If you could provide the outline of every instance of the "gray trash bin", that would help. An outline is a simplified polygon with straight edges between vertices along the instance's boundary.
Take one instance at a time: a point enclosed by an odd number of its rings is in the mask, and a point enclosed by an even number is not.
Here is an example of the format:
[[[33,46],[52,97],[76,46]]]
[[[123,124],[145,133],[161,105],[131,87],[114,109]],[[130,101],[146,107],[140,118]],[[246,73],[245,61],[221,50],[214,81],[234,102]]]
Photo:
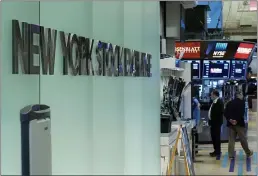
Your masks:
[[[21,176],[40,175],[52,175],[52,165],[51,142],[51,134],[50,107],[46,105],[37,104],[27,106],[20,110],[21,134],[21,153],[22,165],[21,169],[22,173]]]

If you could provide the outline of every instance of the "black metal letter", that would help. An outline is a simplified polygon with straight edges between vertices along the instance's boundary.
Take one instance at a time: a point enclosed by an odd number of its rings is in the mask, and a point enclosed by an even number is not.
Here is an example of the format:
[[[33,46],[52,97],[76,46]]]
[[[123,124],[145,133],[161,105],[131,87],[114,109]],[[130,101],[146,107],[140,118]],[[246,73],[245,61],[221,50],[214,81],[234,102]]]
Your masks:
[[[94,72],[92,60],[92,53],[94,40],[92,40],[88,38],[83,37],[79,37],[79,40],[81,48],[81,70],[80,70],[82,75],[94,75]]]
[[[71,34],[68,35],[68,38],[66,43],[65,33],[62,31],[60,31],[60,38],[62,50],[63,58],[63,75],[67,75],[68,73],[68,64],[70,53],[69,55],[70,50],[69,52],[70,40],[70,36]]]
[[[136,66],[135,59],[134,50],[131,50],[127,48],[124,48],[124,76],[134,76],[135,69],[134,67]]]
[[[38,54],[40,54],[39,47],[40,49],[39,45],[35,45],[34,42],[34,34],[36,34],[40,35],[40,27],[38,25],[30,24],[29,30],[30,36],[30,40],[29,44],[30,48],[29,53],[30,54],[29,59],[29,74],[40,74],[40,65],[38,65],[36,66],[34,62],[34,54],[40,55]],[[40,64],[39,62],[38,60],[38,64]]]
[[[97,75],[102,76],[106,76],[106,60],[107,62],[106,57],[107,57],[106,55],[107,51],[106,53],[107,44],[103,42],[99,41],[97,47],[96,46],[96,51],[97,67]]]
[[[84,37],[79,36],[78,38],[79,46],[81,47],[77,48],[80,50],[78,50],[79,54],[79,75],[88,75],[87,72],[87,68],[88,64],[86,58],[87,53],[86,52],[86,38]]]
[[[76,34],[73,34],[70,44],[70,53],[69,62],[69,66],[72,72],[72,75],[75,76],[79,73],[79,67],[80,63],[79,65],[80,60],[79,51],[80,46],[79,45],[78,39]],[[75,44],[75,62],[73,62],[73,48]]]
[[[152,67],[151,63],[152,55],[148,54],[147,54],[147,77],[152,77],[151,68]]]
[[[116,55],[118,62],[118,71],[119,75],[117,76],[124,76],[124,62],[123,58],[124,54],[124,48],[119,46],[117,46],[116,48],[116,52],[119,54],[116,54]]]
[[[142,70],[141,69],[141,53],[138,51],[134,51],[135,60],[134,64],[135,72],[134,76],[137,77],[141,77]]]
[[[22,23],[22,32],[23,34],[21,36],[21,32],[18,20],[13,20],[12,23],[12,74],[18,74],[19,72],[19,55],[21,58],[21,68],[23,73],[25,74],[29,74],[29,46],[28,48],[29,42],[29,27],[28,23]]]
[[[49,71],[50,76],[51,75],[54,75],[55,55],[56,49],[56,44],[57,30],[51,30],[50,28],[46,29],[47,34],[47,38],[45,35],[45,31],[44,27],[40,27],[40,41],[41,53],[42,71],[43,75],[47,75]],[[53,32],[53,36],[52,34]]]
[[[111,75],[109,76],[119,76],[120,74],[119,75],[120,68],[119,64],[120,58],[120,46],[116,45],[112,46],[110,43],[111,46],[109,48],[109,55],[111,55]]]
[[[102,52],[103,66],[103,76],[108,76],[108,66],[107,68],[109,60],[107,59],[109,59],[107,55],[108,51],[108,44],[103,42],[102,43]]]

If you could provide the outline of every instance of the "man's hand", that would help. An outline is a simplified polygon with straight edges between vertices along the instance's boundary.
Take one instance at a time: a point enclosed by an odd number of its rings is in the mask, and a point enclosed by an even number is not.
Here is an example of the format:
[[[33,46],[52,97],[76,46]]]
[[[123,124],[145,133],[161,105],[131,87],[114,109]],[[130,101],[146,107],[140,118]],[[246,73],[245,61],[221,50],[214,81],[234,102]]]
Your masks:
[[[235,120],[230,119],[229,121],[232,125],[236,125],[237,123],[237,121]]]

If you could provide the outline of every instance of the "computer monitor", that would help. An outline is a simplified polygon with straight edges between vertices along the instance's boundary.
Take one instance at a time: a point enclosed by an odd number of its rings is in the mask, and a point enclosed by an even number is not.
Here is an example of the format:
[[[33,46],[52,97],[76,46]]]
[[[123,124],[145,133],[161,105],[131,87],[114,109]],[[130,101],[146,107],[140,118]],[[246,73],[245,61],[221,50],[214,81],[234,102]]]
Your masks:
[[[246,77],[247,62],[246,61],[242,61],[232,60],[231,63],[231,69],[230,78],[239,79],[245,79]]]
[[[191,65],[192,63],[192,79],[200,79],[200,61],[192,61]]]
[[[192,79],[197,80],[195,79],[200,79],[201,77],[200,71],[201,73],[200,64],[200,60],[185,60],[182,62],[186,62],[191,64],[191,71]]]
[[[228,60],[207,60],[203,61],[203,79],[227,79],[229,78],[230,68],[230,61]]]

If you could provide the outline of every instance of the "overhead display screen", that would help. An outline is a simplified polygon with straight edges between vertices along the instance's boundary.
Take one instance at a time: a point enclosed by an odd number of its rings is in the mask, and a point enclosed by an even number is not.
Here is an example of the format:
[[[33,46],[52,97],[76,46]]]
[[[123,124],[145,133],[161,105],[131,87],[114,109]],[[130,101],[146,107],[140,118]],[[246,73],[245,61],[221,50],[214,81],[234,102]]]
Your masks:
[[[220,40],[222,41],[215,41],[209,40],[211,41],[189,41],[183,42],[177,41],[175,45],[175,52],[176,58],[186,60],[235,60],[233,59],[242,60],[248,60],[255,46],[255,44],[253,43],[243,42]]]
[[[246,43],[240,43],[238,48],[237,49],[235,56],[235,59],[248,59],[254,47],[254,44]]]
[[[223,60],[225,59],[230,60],[228,59],[233,59],[237,50],[239,46],[239,42],[234,42],[222,41],[216,42],[218,41],[210,41],[212,42],[207,41],[202,44],[201,58],[206,59],[219,59],[217,60],[223,59]]]
[[[213,52],[213,58],[223,58],[226,53],[227,49],[228,43],[216,43],[215,46],[215,48]]]
[[[241,79],[245,79],[246,77],[247,62],[245,61],[236,61],[232,60],[231,63],[231,72],[230,77],[232,78]]]
[[[222,27],[222,2],[220,1],[209,1],[209,3],[210,11],[207,11],[207,27],[210,29],[221,29]]]
[[[206,60],[204,61],[203,62],[203,78],[206,79],[225,79],[229,78],[230,68],[230,61],[220,60]]]
[[[199,59],[200,57],[200,42],[176,42],[175,51],[176,58],[181,58],[181,57],[185,59]]]

